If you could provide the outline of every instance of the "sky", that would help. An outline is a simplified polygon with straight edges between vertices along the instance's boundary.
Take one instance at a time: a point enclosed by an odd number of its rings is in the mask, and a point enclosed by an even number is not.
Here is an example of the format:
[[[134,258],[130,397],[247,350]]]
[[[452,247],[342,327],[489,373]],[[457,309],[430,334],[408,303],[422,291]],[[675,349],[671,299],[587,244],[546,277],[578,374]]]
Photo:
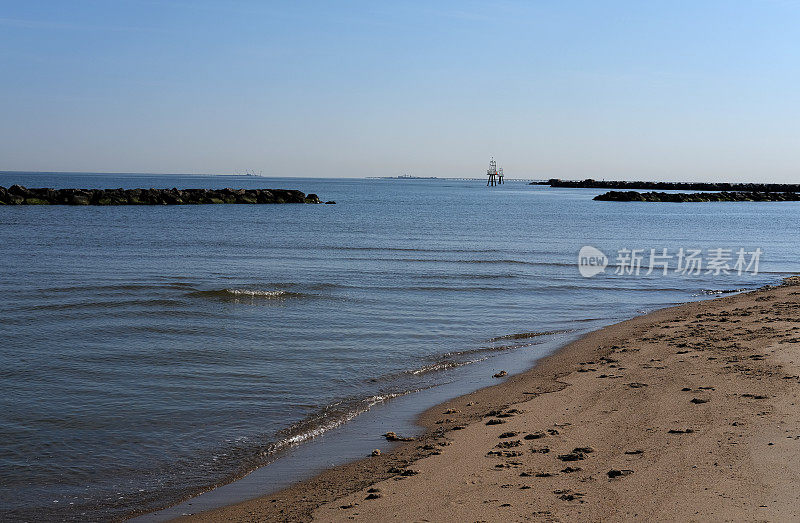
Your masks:
[[[800,0],[393,1],[125,0],[0,0],[0,170],[238,174],[249,170],[271,176],[353,177],[401,175],[456,177],[481,177],[493,155],[509,178],[533,178],[800,182]]]

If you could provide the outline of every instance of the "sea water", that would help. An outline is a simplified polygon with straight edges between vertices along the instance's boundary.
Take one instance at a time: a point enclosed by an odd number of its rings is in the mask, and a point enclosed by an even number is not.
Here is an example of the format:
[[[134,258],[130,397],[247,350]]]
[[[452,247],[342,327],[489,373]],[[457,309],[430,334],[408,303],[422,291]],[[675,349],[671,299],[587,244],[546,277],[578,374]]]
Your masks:
[[[226,205],[85,207],[0,205],[0,519],[108,519],[163,507],[270,463],[285,481],[303,476],[296,452],[346,454],[347,431],[395,404],[408,416],[436,401],[491,383],[495,370],[520,371],[579,333],[664,306],[776,282],[797,268],[799,203],[672,203],[592,202],[600,190],[551,188],[512,181],[489,189],[482,180],[295,179],[228,176],[0,173],[0,185],[65,188],[288,188],[316,194],[337,205]],[[646,270],[650,248],[675,254],[681,249],[763,250],[757,271],[689,275]],[[610,257],[606,271],[588,279],[578,272],[578,251],[591,245]],[[623,249],[642,249],[644,269],[638,274],[615,274],[615,262]],[[317,459],[318,467],[336,463],[333,455]],[[324,433],[335,443],[313,447]]]

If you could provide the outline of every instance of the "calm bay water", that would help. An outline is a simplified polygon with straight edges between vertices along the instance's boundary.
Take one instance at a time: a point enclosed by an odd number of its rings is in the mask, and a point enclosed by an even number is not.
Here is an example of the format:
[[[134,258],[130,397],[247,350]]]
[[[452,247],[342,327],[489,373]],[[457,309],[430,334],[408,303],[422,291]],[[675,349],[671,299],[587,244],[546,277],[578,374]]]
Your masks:
[[[49,175],[0,173],[0,184],[39,187],[291,188],[314,193],[338,205],[245,205],[144,207],[0,207],[0,340],[0,519],[101,519],[124,516],[139,508],[155,509],[272,460],[287,445],[319,433],[395,395],[452,381],[458,366],[490,364],[495,355],[539,350],[541,338],[496,339],[517,333],[567,331],[597,327],[665,305],[709,297],[709,291],[749,288],[778,281],[781,275],[797,270],[799,203],[638,204],[590,201],[600,191],[538,187],[515,182],[489,189],[480,181],[418,180],[344,180],[162,175]],[[615,276],[612,268],[590,280],[579,276],[576,255],[583,245],[594,245],[613,257],[619,249],[763,248],[759,275]]]

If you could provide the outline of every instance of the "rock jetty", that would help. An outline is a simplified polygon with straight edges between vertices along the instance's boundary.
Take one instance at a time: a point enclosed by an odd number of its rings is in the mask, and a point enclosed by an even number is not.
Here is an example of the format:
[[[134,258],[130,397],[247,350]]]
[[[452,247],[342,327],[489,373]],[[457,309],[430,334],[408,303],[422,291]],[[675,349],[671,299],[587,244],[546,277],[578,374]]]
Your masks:
[[[592,198],[598,201],[628,201],[651,202],[671,202],[675,203],[688,202],[768,202],[791,201],[800,201],[800,194],[793,192],[747,192],[743,191],[731,192],[672,193],[660,192],[614,191],[610,191]]]
[[[308,194],[295,190],[273,189],[176,189],[72,189],[28,188],[18,185],[14,185],[8,188],[0,187],[0,205],[174,205],[197,204],[266,204],[289,203],[321,203],[316,194]]]
[[[685,182],[621,181],[611,181],[588,179],[580,181],[555,179],[551,179],[545,182],[532,182],[528,185],[546,185],[559,188],[580,188],[638,190],[662,190],[719,191],[754,192],[800,192],[800,184],[725,183],[711,182]]]

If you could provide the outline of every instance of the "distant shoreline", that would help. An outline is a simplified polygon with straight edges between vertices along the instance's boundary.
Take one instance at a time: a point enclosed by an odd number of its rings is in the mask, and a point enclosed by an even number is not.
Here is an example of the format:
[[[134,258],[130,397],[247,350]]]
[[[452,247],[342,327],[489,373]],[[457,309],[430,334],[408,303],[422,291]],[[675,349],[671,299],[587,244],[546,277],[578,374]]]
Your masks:
[[[372,177],[367,177],[367,179],[385,179],[406,180],[422,180],[441,179],[438,177],[424,177],[414,176],[403,175],[399,176],[394,176]]]

